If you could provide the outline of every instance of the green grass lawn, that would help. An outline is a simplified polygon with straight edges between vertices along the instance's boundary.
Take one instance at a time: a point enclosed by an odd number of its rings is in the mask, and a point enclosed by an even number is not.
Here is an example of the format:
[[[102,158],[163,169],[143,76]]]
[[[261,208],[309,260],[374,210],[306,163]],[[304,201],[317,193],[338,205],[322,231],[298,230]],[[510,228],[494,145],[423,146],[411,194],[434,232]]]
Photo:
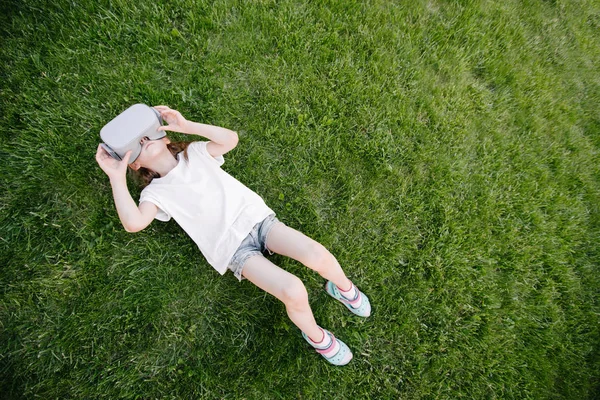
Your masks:
[[[593,399],[600,392],[600,69],[600,4],[596,1],[266,1],[93,1],[85,2],[13,0],[1,4],[0,163],[0,393],[2,398],[147,399],[159,398],[338,399]],[[356,356],[346,368],[331,367],[309,347],[287,317],[282,304],[247,281],[240,284],[230,273],[220,277],[176,224],[155,222],[140,234],[125,233],[114,208],[109,182],[94,160],[100,127],[129,106],[138,103],[170,105],[189,119],[237,130],[241,142],[226,157],[224,169],[262,196],[282,221],[324,244],[371,300],[374,315],[365,320],[353,316],[322,291],[323,279],[294,261],[275,254],[270,260],[304,279],[317,320],[349,345]]]

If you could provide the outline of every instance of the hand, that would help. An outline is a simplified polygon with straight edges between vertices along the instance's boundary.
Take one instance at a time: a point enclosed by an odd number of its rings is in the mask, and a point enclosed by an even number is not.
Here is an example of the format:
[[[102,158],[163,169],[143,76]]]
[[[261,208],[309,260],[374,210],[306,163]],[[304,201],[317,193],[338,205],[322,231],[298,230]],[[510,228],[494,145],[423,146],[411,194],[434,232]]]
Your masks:
[[[182,116],[180,112],[173,110],[166,106],[156,106],[152,107],[159,111],[163,120],[167,122],[168,125],[157,128],[158,131],[163,131],[168,130],[181,133],[188,134],[188,126],[189,122]]]
[[[101,168],[107,175],[111,180],[117,178],[125,178],[128,162],[132,151],[128,151],[125,155],[122,161],[112,158],[99,144],[96,155],[96,160]]]

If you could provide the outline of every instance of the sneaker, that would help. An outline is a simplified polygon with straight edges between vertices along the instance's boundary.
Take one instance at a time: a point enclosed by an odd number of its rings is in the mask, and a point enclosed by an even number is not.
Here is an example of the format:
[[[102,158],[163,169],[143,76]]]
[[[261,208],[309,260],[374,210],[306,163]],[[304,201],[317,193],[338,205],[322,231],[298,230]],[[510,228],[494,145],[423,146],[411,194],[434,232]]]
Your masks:
[[[353,357],[352,353],[347,345],[340,340],[336,339],[332,333],[322,328],[321,328],[325,335],[330,336],[330,343],[326,346],[321,346],[317,343],[313,342],[303,331],[302,335],[309,344],[330,363],[337,366],[342,366],[348,364]]]
[[[325,286],[326,292],[331,296],[341,302],[354,314],[362,317],[366,317],[370,316],[371,312],[371,308],[369,300],[367,296],[363,293],[352,283],[355,289],[356,293],[354,299],[348,299],[342,295],[340,291],[336,285],[332,282],[328,281]]]

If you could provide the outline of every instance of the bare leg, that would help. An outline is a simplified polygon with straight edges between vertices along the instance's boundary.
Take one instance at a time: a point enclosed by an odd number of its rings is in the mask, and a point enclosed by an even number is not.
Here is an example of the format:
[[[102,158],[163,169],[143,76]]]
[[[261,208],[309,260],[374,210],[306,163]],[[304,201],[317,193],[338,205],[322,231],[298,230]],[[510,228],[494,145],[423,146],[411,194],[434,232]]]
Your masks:
[[[312,339],[317,342],[323,338],[323,332],[316,323],[312,311],[308,302],[308,294],[301,280],[294,275],[282,269],[261,255],[248,258],[243,268],[242,275],[257,286],[279,299],[285,304],[287,313],[292,322]]]
[[[274,225],[269,232],[267,238],[267,246],[270,251],[295,259],[309,268],[316,271],[324,278],[331,281],[336,285],[343,290],[349,290],[351,287],[351,282],[347,277],[336,259],[324,246],[300,232],[280,222]]]

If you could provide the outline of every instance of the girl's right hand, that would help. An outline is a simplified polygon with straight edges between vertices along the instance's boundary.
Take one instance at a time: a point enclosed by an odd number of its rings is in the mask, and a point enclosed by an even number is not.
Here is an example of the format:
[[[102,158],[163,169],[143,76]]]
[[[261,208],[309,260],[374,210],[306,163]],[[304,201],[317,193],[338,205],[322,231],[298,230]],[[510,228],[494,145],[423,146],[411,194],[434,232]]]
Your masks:
[[[111,180],[117,178],[125,178],[128,163],[131,153],[129,150],[121,161],[112,158],[99,144],[96,155],[96,160],[100,167],[107,175]]]

